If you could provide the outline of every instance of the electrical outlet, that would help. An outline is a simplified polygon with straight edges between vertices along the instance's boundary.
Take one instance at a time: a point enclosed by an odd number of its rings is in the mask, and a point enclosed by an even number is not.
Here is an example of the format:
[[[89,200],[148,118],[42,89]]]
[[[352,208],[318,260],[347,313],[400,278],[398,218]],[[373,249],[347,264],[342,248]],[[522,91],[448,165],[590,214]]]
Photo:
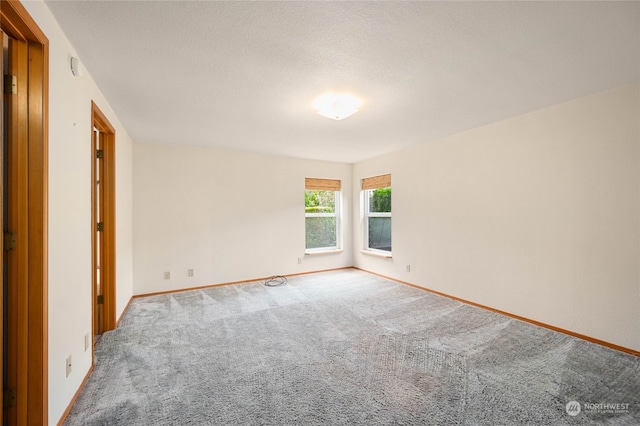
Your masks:
[[[406,266],[406,272],[411,272],[411,266],[412,265],[408,264]]]
[[[187,273],[189,277],[193,277],[194,275],[194,269],[188,269]]]
[[[72,367],[72,357],[73,356],[69,355],[66,360],[66,377],[69,377],[70,373],[71,375]]]
[[[297,258],[298,264],[302,264],[302,258],[298,258],[298,260]]]
[[[90,344],[91,340],[90,337],[90,333],[86,333],[84,337],[84,350],[85,352],[89,349],[91,342]]]
[[[169,271],[165,271],[164,274],[164,279],[167,280],[171,279],[171,272]]]

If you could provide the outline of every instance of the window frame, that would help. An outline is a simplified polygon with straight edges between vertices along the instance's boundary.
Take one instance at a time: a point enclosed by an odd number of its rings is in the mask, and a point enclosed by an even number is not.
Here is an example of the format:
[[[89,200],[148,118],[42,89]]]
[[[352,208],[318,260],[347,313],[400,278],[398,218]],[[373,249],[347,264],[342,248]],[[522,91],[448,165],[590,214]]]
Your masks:
[[[362,213],[363,223],[362,225],[364,246],[362,250],[363,253],[389,258],[392,257],[393,251],[393,189],[391,181],[391,173],[387,174],[363,178],[361,187],[362,201]],[[389,222],[391,227],[389,238],[389,242],[390,250],[383,250],[375,247],[371,247],[369,239],[370,227],[369,229],[370,218],[390,218]],[[372,192],[378,190],[387,188],[390,190],[391,198],[390,212],[371,212],[371,204]]]
[[[370,247],[369,234],[369,218],[390,218],[392,223],[393,202],[391,205],[391,212],[371,212],[370,207],[371,193],[378,189],[383,189],[387,188],[392,189],[389,177],[389,186],[378,186],[380,187],[362,189],[364,213],[364,251],[373,254],[381,255],[384,257],[392,257],[393,247],[393,239],[391,234],[391,250],[384,250]],[[393,192],[391,192],[391,197],[393,197]]]
[[[330,191],[334,193],[334,213],[307,213],[305,210],[305,254],[312,254],[316,253],[340,251],[342,250],[342,210],[341,206],[342,202],[342,194],[341,190],[323,189],[325,191]],[[312,248],[307,248],[306,245],[307,238],[306,223],[306,218],[313,218],[316,217],[334,217],[336,225],[335,228],[335,239],[336,243],[335,246],[331,246]],[[305,189],[305,194],[308,189]]]

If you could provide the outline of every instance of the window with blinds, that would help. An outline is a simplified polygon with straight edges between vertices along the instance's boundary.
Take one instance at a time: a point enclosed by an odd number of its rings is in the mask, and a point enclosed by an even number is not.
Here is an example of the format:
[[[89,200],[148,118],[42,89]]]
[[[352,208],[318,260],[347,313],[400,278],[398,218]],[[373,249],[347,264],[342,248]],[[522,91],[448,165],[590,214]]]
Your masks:
[[[340,180],[312,178],[305,178],[305,247],[307,252],[330,250],[336,250],[340,248],[340,194],[341,184]]]
[[[365,227],[365,249],[384,252],[388,255],[392,250],[392,238],[391,175],[387,174],[378,176],[362,179],[362,188],[364,195]]]

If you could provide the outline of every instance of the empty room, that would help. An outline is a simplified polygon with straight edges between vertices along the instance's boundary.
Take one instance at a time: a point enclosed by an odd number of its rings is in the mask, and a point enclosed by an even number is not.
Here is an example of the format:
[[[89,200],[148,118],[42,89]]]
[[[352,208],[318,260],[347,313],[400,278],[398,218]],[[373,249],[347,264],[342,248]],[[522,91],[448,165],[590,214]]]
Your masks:
[[[640,425],[640,1],[503,2],[393,1],[125,1],[1,0],[3,46],[2,191],[3,244],[2,341],[3,425],[562,425]]]

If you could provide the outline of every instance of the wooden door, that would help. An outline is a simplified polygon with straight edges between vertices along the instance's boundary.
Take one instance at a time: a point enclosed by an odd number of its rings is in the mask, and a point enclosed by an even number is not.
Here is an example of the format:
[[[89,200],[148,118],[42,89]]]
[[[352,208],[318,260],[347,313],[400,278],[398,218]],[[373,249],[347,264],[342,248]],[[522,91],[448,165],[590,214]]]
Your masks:
[[[0,364],[0,380],[2,381],[3,397],[7,389],[5,381],[4,371],[6,367],[7,360],[7,356],[5,340],[8,336],[4,329],[7,323],[5,315],[7,312],[5,292],[7,288],[7,280],[5,276],[5,263],[4,248],[0,253],[0,275],[2,278],[2,290],[0,293],[0,330],[2,330],[2,338],[0,341],[0,352],[2,352],[2,364]],[[3,235],[0,236],[0,241],[4,247],[4,231],[5,227],[4,223],[5,213],[4,213],[6,194],[5,189],[5,180],[4,172],[6,169],[6,163],[5,148],[6,144],[4,128],[5,115],[4,102],[4,95],[0,97],[0,109],[2,113],[0,120],[0,134],[2,134],[2,145],[0,148],[0,221],[3,225]],[[0,31],[3,49],[2,72],[3,77],[6,73],[5,70],[6,66],[4,58],[8,58],[8,39],[4,32]],[[4,400],[3,402],[3,408],[0,412],[0,425],[4,425]]]
[[[3,287],[2,296],[3,362],[1,371],[3,380],[3,403],[2,424],[7,426],[48,424],[48,384],[47,261],[48,257],[47,248],[48,124],[48,39],[18,0],[1,0],[0,5],[0,27],[3,33],[3,58],[8,58],[7,68],[3,60],[3,73],[11,75],[8,86],[8,93],[3,94],[3,112],[2,119],[3,135],[2,164],[4,170],[0,175],[2,189],[2,255]]]
[[[105,282],[104,277],[105,267],[104,256],[105,252],[103,235],[105,231],[104,202],[104,146],[104,135],[99,129],[94,127],[92,136],[93,166],[92,181],[94,194],[92,205],[94,218],[93,231],[93,324],[94,345],[100,335],[105,331],[104,293],[104,286]]]
[[[21,163],[21,156],[25,154],[24,148],[25,135],[17,129],[25,112],[24,103],[26,95],[24,86],[18,90],[18,82],[26,80],[27,76],[26,64],[28,51],[27,43],[15,39],[2,32],[3,54],[3,76],[4,80],[2,102],[2,145],[1,154],[2,206],[1,213],[3,229],[2,236],[2,345],[3,361],[2,366],[3,402],[2,424],[11,425],[17,424],[19,402],[24,390],[20,384],[26,373],[19,357],[20,350],[24,348],[25,342],[18,334],[26,325],[26,318],[20,314],[20,306],[24,306],[25,300],[17,285],[20,269],[26,266],[22,258],[26,252],[23,244],[18,245],[19,232],[24,231],[24,224],[20,223],[18,216],[19,208],[25,200],[21,193],[25,188],[18,169]]]
[[[115,232],[116,228],[115,219],[115,130],[94,102],[92,105],[92,171],[91,175],[92,185],[92,268],[93,272],[92,289],[93,335],[95,343],[101,334],[114,328],[116,324],[115,315],[115,279],[116,275],[115,264]]]

